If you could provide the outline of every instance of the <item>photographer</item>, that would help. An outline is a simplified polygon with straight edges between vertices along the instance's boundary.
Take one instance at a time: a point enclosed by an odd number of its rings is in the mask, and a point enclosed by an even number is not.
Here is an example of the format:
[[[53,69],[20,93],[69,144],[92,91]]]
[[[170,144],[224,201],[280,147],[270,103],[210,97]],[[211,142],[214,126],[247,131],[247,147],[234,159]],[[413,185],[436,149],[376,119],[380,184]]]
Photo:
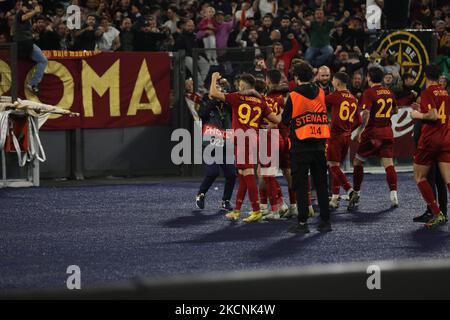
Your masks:
[[[45,69],[48,63],[47,59],[43,54],[40,48],[33,41],[32,23],[31,21],[33,17],[41,13],[41,8],[36,1],[19,1],[18,6],[18,11],[16,14],[13,27],[13,36],[14,40],[17,44],[18,54],[19,58],[30,58],[36,62],[36,69],[30,82],[25,86],[35,95],[39,95],[39,84],[43,77]]]
[[[220,173],[221,168],[225,178],[225,182],[221,206],[221,210],[225,211],[229,211],[233,210],[230,201],[234,188],[236,177],[236,169],[234,163],[230,164],[226,163],[226,130],[231,128],[231,108],[225,103],[205,95],[201,103],[199,111],[199,115],[202,121],[203,143],[204,148],[210,145],[214,145],[214,150],[212,154],[219,152],[223,153],[222,163],[205,164],[205,176],[200,186],[196,199],[196,206],[202,210],[204,207],[205,195]],[[219,90],[223,92],[228,92],[230,88],[229,84],[225,79],[221,79]]]

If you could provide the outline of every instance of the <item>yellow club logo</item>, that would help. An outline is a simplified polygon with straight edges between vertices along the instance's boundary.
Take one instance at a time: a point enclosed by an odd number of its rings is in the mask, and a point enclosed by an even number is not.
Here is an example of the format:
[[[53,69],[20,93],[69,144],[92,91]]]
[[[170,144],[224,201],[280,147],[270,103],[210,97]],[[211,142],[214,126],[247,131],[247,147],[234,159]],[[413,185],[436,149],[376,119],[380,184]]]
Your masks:
[[[386,52],[394,55],[398,64],[401,66],[401,73],[402,75],[407,72],[412,74],[415,78],[415,83],[420,86],[424,86],[425,80],[423,73],[423,67],[430,63],[429,55],[426,48],[423,43],[415,34],[405,31],[397,31],[386,36],[380,43],[377,49],[378,53],[386,49]]]

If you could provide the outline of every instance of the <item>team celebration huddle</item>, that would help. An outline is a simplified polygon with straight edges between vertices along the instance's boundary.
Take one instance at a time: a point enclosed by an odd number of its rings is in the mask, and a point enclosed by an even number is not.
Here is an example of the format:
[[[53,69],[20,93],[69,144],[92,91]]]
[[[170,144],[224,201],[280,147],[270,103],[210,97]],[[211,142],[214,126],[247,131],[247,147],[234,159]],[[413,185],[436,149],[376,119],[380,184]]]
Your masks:
[[[292,72],[295,83],[289,87],[281,83],[282,73],[275,69],[264,69],[265,78],[243,73],[239,78],[236,92],[227,93],[223,86],[226,82],[217,71],[212,74],[207,102],[201,105],[199,114],[204,124],[212,124],[220,128],[256,132],[256,135],[244,135],[244,141],[233,136],[235,165],[214,163],[206,165],[206,173],[196,198],[197,208],[204,209],[207,192],[222,168],[225,178],[222,209],[228,211],[225,216],[232,221],[240,221],[241,209],[247,192],[252,211],[242,220],[248,223],[263,220],[276,220],[297,217],[299,222],[288,230],[294,233],[309,233],[307,220],[315,214],[312,204],[311,189],[315,190],[320,216],[318,231],[327,232],[332,230],[330,212],[338,208],[342,199],[348,199],[348,211],[357,211],[359,203],[366,197],[376,196],[383,200],[382,195],[360,194],[364,173],[364,163],[371,157],[379,158],[386,174],[391,208],[409,205],[400,203],[397,191],[397,175],[394,163],[394,138],[391,119],[399,110],[393,91],[383,84],[385,73],[379,66],[369,67],[367,74],[367,88],[358,99],[347,88],[350,82],[349,76],[344,72],[336,72],[332,77],[332,90],[326,90],[314,81],[314,68],[307,61],[299,60],[294,63]],[[447,222],[446,208],[439,207],[429,178],[431,173],[443,181],[450,193],[450,100],[447,90],[439,85],[440,69],[436,64],[424,66],[425,87],[412,103],[410,117],[420,124],[420,132],[414,135],[417,145],[413,158],[414,178],[419,191],[427,205],[427,212],[417,217],[413,221],[424,223],[427,230]],[[341,168],[350,148],[352,137],[358,145],[353,160],[353,179],[352,184]],[[265,144],[269,153],[277,156],[273,162],[253,161],[262,140]],[[276,177],[280,168],[287,182],[290,204],[287,205]],[[236,171],[239,185],[234,206],[230,203],[236,178]],[[227,152],[226,148],[216,147],[215,152]],[[438,189],[438,193],[447,192],[446,187]],[[227,127],[227,117],[231,117],[231,126]],[[347,195],[339,195],[342,187]],[[213,140],[204,138],[204,145]],[[264,140],[258,139],[258,135],[264,135]],[[437,170],[429,172],[435,166]]]

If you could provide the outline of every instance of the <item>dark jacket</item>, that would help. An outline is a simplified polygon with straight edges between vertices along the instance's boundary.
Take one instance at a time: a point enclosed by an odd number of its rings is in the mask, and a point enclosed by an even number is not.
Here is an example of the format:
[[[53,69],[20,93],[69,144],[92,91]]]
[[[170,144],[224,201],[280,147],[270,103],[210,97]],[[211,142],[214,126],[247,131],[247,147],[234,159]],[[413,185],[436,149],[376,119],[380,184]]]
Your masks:
[[[282,122],[287,125],[289,125],[290,131],[289,136],[292,144],[291,153],[309,151],[325,150],[326,139],[317,139],[313,138],[302,140],[298,139],[295,134],[294,127],[291,123],[292,118],[293,108],[292,102],[290,96],[288,96],[285,108],[282,117]],[[295,88],[294,91],[300,94],[309,99],[314,99],[318,96],[319,92],[319,87],[314,83],[307,83],[309,84],[304,84]]]
[[[198,113],[200,118],[201,118],[203,127],[206,125],[210,125],[222,130],[232,129],[232,120],[231,107],[227,103],[217,100],[213,99],[209,99],[208,95],[205,95],[202,100],[200,104],[200,108]],[[203,145],[208,145],[212,141],[203,139]]]
[[[177,38],[175,44],[175,51],[184,50],[185,50],[186,57],[187,56],[192,57],[192,50],[199,47],[198,42],[194,33],[182,32]]]

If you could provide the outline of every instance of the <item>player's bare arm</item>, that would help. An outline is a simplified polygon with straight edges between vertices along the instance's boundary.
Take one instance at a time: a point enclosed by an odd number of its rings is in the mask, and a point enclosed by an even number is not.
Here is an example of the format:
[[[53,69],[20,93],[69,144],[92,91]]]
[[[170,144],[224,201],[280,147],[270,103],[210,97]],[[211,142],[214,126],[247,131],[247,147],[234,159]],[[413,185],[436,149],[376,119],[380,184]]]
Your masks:
[[[359,142],[360,142],[362,133],[366,127],[368,123],[370,115],[370,112],[367,110],[363,110],[362,113],[362,124],[358,127],[355,139],[356,140]]]
[[[437,109],[433,108],[431,108],[427,113],[423,113],[417,110],[413,110],[411,114],[411,118],[416,119],[423,120],[436,121],[438,118],[438,114]]]
[[[41,13],[41,11],[40,6],[36,3],[34,8],[28,12],[22,15],[21,19],[23,20],[21,21],[26,21],[31,19],[32,18],[36,15],[40,13]]]
[[[217,87],[217,82],[221,77],[220,73],[218,72],[214,72],[212,75],[210,89],[209,95],[213,98],[215,98],[225,102],[225,94],[219,91]]]

